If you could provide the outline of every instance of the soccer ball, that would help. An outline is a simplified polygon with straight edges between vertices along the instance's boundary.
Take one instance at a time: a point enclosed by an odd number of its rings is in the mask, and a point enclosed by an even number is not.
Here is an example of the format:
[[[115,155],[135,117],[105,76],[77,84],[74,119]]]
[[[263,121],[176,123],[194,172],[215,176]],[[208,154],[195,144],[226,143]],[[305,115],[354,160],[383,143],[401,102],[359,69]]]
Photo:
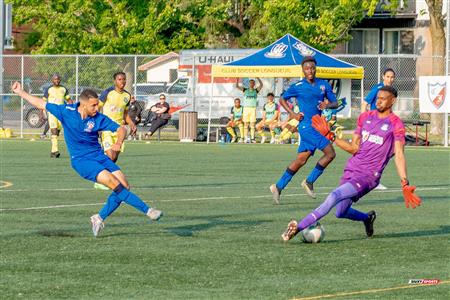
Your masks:
[[[318,222],[314,224],[305,229],[301,232],[303,242],[308,243],[318,243],[322,241],[325,235],[325,232],[323,226]]]

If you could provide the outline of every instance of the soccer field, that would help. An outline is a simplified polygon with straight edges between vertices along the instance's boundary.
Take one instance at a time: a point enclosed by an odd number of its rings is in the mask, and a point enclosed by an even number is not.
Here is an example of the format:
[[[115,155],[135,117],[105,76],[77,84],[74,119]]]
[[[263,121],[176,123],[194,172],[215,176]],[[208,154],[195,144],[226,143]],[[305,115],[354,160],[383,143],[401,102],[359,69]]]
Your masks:
[[[92,236],[89,217],[98,211],[109,193],[93,189],[93,184],[80,178],[72,169],[64,144],[61,159],[49,159],[50,141],[0,140],[1,257],[0,266],[1,299],[323,299],[449,299],[450,282],[449,269],[450,254],[449,247],[450,226],[449,217],[450,151],[444,148],[408,147],[406,153],[410,183],[418,186],[417,193],[423,198],[423,205],[415,210],[405,208],[398,177],[392,160],[381,181],[389,190],[372,192],[355,205],[360,210],[377,212],[374,238],[366,239],[363,224],[335,218],[334,212],[321,220],[326,232],[325,240],[318,244],[303,244],[298,237],[287,243],[281,242],[281,234],[292,217],[301,218],[315,208],[338,183],[348,154],[338,150],[336,158],[315,185],[319,199],[309,199],[299,185],[318,159],[319,153],[294,178],[282,195],[281,206],[274,205],[268,187],[277,180],[296,153],[294,145],[242,145],[159,143],[128,142],[119,162],[135,192],[148,203],[165,212],[165,216],[157,224],[124,204],[106,221],[105,228],[97,239]],[[409,279],[440,279],[440,285],[409,285]]]

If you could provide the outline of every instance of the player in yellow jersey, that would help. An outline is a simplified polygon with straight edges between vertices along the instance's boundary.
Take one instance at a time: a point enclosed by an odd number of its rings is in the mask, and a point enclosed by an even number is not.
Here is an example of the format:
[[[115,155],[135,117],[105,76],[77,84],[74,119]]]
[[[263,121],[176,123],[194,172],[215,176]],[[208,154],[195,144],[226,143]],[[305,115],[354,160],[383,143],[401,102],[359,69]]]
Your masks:
[[[261,136],[261,144],[265,143],[266,137],[264,131],[265,127],[269,127],[271,135],[271,143],[274,143],[275,139],[275,132],[274,130],[279,120],[279,106],[274,101],[274,94],[270,92],[267,95],[267,101],[263,108],[263,113],[262,120],[256,125],[256,129],[257,133]]]
[[[239,142],[241,143],[245,140],[243,140],[244,134],[243,135],[244,130],[244,126],[242,118],[243,114],[243,107],[241,106],[241,102],[239,98],[235,98],[234,101],[234,105],[231,110],[230,119],[231,119],[228,123],[226,128],[228,132],[231,136],[232,137],[231,142],[232,143],[236,142],[237,138],[237,136],[234,128],[237,127],[239,128],[240,136]]]
[[[99,98],[103,104],[102,113],[110,118],[115,122],[120,125],[128,124],[130,126],[131,134],[135,134],[136,130],[136,126],[128,114],[128,109],[132,95],[125,90],[126,80],[126,74],[123,72],[118,72],[113,75],[114,83],[115,85],[103,91]],[[101,139],[104,152],[113,162],[117,161],[119,155],[124,149],[123,144],[120,151],[113,151],[112,146],[117,142],[117,134],[110,131],[103,131]]]
[[[67,90],[64,86],[60,85],[61,81],[61,78],[59,74],[54,74],[51,80],[53,85],[49,87],[44,91],[43,99],[49,103],[57,104],[60,105],[66,102],[70,104],[72,103],[68,94]],[[48,119],[49,127],[51,131],[51,149],[50,158],[59,158],[60,154],[58,146],[58,137],[62,128],[61,122],[54,116],[50,113],[48,113]]]

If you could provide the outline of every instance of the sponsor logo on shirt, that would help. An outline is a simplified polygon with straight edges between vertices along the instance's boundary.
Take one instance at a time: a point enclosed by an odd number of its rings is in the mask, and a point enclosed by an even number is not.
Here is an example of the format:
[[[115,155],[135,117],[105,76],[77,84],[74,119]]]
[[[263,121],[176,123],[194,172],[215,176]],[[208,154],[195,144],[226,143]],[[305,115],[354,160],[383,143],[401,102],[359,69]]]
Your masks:
[[[363,130],[362,133],[362,142],[366,142],[367,141],[375,144],[382,145],[384,141],[383,137],[377,135],[371,134],[370,133],[370,132]]]
[[[388,130],[389,126],[389,124],[384,124],[381,126],[381,130],[386,131]]]
[[[94,129],[95,123],[95,122],[91,120],[87,122],[86,125],[85,129],[83,130],[86,132],[92,132],[93,127]]]
[[[286,44],[282,43],[278,43],[278,44],[273,45],[270,51],[265,53],[264,56],[268,58],[281,58],[285,57],[285,53],[288,47]]]

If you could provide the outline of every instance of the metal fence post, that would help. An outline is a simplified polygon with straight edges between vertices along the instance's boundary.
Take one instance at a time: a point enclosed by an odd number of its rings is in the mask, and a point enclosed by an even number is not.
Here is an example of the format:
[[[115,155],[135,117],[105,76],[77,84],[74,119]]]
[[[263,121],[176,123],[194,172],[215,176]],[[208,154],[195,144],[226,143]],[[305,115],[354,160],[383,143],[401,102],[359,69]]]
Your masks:
[[[79,82],[79,55],[76,55],[76,68],[75,73],[76,71],[75,82],[75,94],[76,102],[78,102],[79,88],[78,86]]]
[[[22,97],[21,99],[21,109],[20,118],[21,116],[20,125],[20,134],[21,138],[23,138],[23,134],[24,110],[24,101]],[[24,56],[21,56],[21,80],[22,90],[24,87]]]
[[[135,98],[137,94],[137,57],[135,54],[134,59],[134,81],[133,79],[134,83],[134,89],[133,94]]]

